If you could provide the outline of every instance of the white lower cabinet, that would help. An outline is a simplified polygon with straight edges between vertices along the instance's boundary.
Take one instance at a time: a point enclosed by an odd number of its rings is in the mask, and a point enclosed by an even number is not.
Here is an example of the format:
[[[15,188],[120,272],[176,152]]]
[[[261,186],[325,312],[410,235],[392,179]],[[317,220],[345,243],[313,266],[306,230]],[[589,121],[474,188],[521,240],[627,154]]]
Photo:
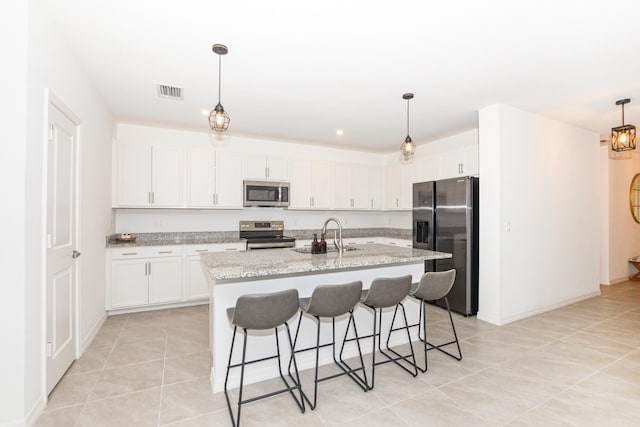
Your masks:
[[[206,300],[209,296],[208,281],[200,264],[200,254],[204,252],[221,252],[246,250],[246,242],[199,245],[114,248],[108,250],[107,260],[110,264],[107,269],[107,311],[126,309],[130,311],[152,307],[162,308],[164,305],[185,303],[200,300]]]
[[[176,302],[180,301],[182,296],[182,247],[136,247],[112,249],[111,254],[110,279],[108,283],[108,290],[107,309],[118,309]]]
[[[201,265],[200,258],[200,254],[208,252],[218,252],[241,251],[246,250],[246,243],[230,243],[226,244],[217,244],[190,246],[185,248],[185,262],[184,300],[188,301],[209,298],[208,280]]]

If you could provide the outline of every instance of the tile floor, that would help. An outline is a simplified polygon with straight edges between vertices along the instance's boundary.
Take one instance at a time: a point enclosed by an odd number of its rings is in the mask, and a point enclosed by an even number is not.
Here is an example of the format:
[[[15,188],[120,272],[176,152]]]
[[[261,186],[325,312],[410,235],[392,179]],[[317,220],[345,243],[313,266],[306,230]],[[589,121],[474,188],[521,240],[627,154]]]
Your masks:
[[[345,376],[320,384],[317,410],[300,414],[289,395],[282,395],[243,406],[242,425],[247,426],[425,426],[473,425],[478,426],[637,426],[640,422],[640,284],[627,282],[616,286],[602,287],[602,296],[498,328],[473,318],[455,317],[464,358],[460,363],[433,351],[429,353],[429,371],[414,378],[388,363],[376,369],[376,389],[365,394]],[[209,387],[208,315],[206,306],[109,317],[83,357],[75,362],[53,392],[36,426],[230,426],[223,393],[212,394]],[[446,339],[448,324],[445,311],[430,307],[429,334],[434,339]],[[272,380],[246,387],[249,393],[280,385]]]

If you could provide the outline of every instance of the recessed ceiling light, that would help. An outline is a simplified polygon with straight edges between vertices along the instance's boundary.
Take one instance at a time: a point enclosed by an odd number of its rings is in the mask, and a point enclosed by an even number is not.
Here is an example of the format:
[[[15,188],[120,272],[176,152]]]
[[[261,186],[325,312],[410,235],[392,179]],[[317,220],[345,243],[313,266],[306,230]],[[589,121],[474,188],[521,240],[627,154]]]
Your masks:
[[[345,132],[341,129],[339,129],[336,131],[336,135],[338,136],[342,136],[344,133]]]

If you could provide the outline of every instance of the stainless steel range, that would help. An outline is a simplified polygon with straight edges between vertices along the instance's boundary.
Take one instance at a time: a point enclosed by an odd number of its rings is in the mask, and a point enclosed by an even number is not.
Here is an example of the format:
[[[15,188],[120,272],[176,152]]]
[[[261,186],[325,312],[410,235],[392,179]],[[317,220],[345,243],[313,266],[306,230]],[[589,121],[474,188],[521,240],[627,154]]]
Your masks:
[[[247,240],[247,249],[259,249],[278,248],[295,247],[295,238],[288,237],[284,236],[284,221],[240,221],[240,226],[239,237]]]

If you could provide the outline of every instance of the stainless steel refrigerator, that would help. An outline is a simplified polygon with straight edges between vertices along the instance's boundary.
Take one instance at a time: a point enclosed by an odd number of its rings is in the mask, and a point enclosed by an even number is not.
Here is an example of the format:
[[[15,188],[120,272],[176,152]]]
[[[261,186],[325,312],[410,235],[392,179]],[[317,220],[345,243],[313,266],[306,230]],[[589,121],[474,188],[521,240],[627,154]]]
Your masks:
[[[478,201],[479,181],[477,177],[463,177],[437,181],[426,182],[413,184],[413,244],[415,248],[434,250],[453,254],[452,258],[425,262],[425,271],[444,271],[452,268],[456,268],[456,279],[448,298],[452,310],[467,316],[476,314],[478,310]],[[446,308],[443,300],[435,303]]]

